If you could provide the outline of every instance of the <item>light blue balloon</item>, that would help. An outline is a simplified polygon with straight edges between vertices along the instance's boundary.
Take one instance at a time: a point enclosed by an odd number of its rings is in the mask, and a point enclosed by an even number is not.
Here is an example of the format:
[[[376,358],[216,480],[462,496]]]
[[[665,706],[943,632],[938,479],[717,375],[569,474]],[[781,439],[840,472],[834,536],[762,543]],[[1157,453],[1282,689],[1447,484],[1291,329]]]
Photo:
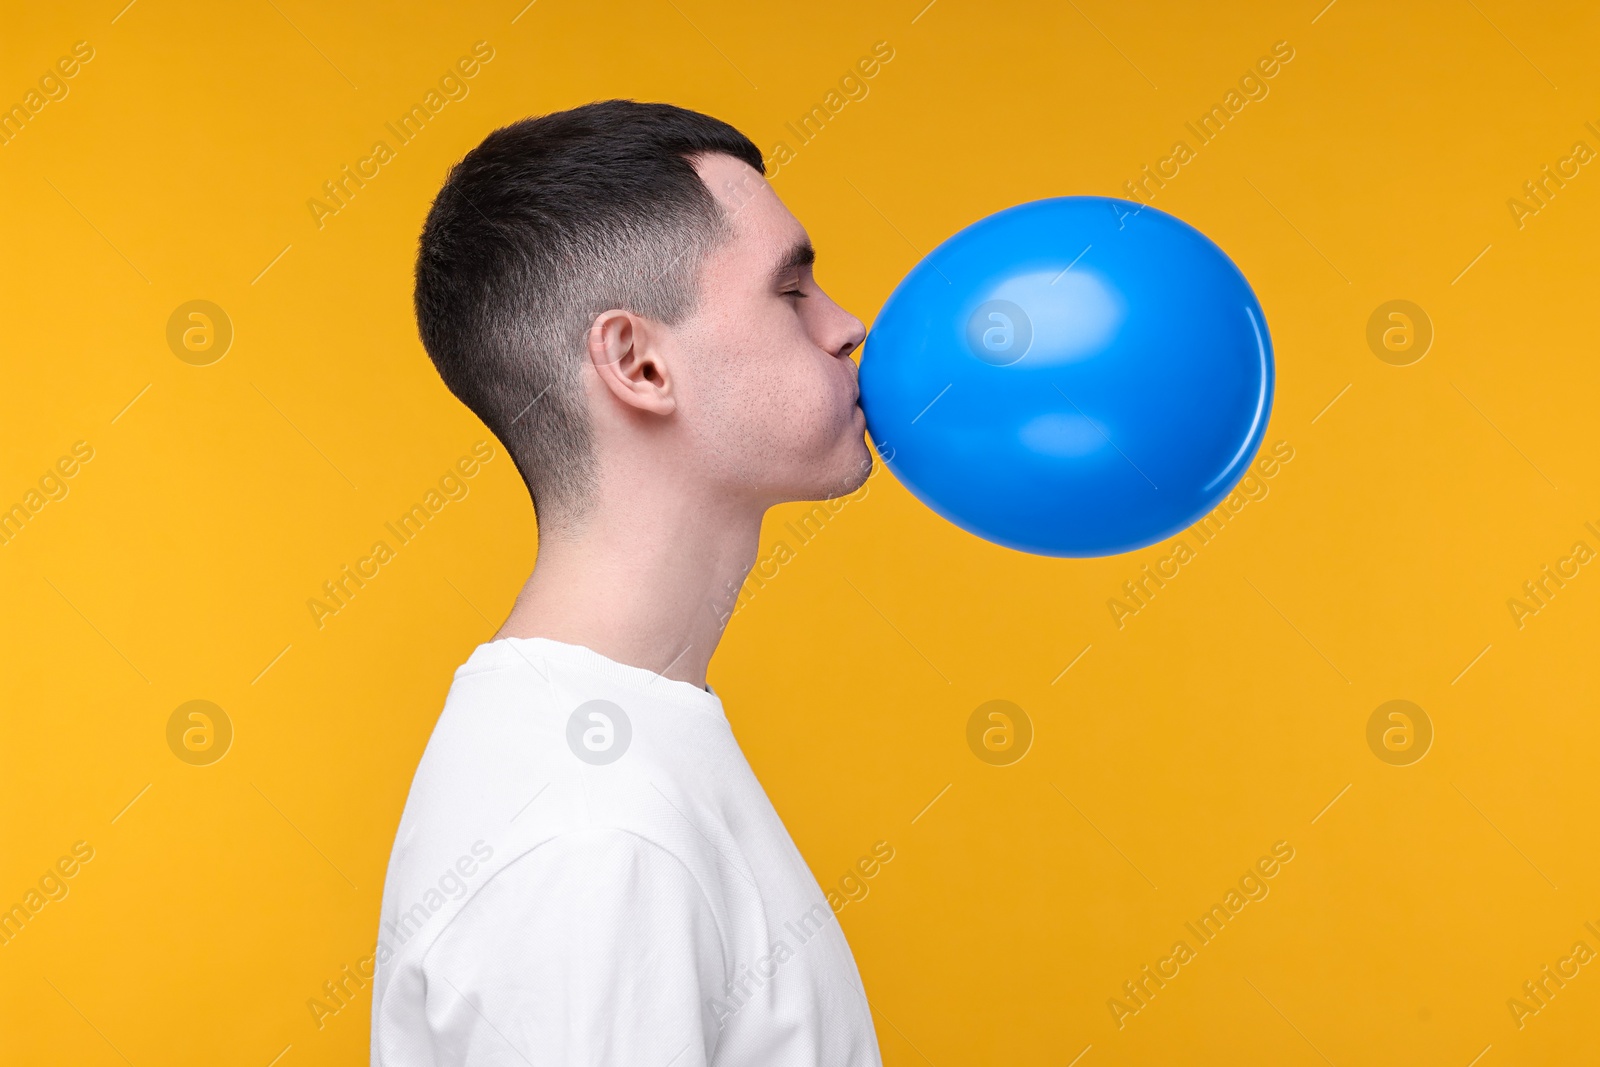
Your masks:
[[[1141,548],[1183,530],[1220,503],[1248,470],[1266,430],[1274,389],[1272,345],[1260,304],[1241,272],[1214,243],[1190,225],[1152,207],[1112,198],[1079,196],[1036,201],[1003,210],[960,231],[923,259],[891,294],[869,335],[860,366],[861,401],[873,441],[898,479],[929,507],[956,525],[997,544],[1036,554],[1071,557],[1112,555]]]

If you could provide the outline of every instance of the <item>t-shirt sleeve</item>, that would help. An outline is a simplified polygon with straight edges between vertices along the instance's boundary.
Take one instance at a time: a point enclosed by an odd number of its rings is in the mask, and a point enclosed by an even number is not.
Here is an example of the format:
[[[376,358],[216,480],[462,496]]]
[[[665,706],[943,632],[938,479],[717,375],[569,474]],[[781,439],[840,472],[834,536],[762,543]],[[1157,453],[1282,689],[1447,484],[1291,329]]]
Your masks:
[[[482,1065],[635,1064],[662,1067],[704,1067],[713,1052],[718,1025],[710,1001],[724,996],[725,971],[721,936],[706,897],[684,864],[659,846],[625,830],[603,829],[564,834],[521,856],[481,888],[431,946],[425,963],[427,1016],[438,1064]]]

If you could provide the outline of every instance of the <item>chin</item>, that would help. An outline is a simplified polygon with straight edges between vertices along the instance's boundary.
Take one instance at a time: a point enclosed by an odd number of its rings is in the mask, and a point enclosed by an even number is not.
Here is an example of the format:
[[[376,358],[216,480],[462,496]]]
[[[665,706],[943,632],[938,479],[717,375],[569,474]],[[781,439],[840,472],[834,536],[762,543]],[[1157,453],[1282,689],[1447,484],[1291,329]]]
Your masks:
[[[842,451],[843,458],[838,465],[833,479],[829,483],[821,499],[829,499],[849,494],[860,488],[866,481],[872,470],[872,457],[865,440],[864,426],[853,430]]]
[[[810,501],[836,499],[854,492],[864,484],[872,471],[873,459],[866,441],[864,414],[857,407],[831,442],[818,441],[805,451],[810,453],[808,460],[790,467],[787,476],[776,480],[781,487],[774,496],[773,501]]]

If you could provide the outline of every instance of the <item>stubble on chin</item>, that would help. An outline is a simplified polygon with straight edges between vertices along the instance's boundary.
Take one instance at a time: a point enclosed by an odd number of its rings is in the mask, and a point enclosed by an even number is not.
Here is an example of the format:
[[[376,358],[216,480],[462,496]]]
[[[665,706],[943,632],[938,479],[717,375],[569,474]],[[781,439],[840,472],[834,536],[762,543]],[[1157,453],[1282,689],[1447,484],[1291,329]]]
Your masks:
[[[833,499],[851,494],[862,487],[871,473],[874,462],[863,435],[855,439],[857,457],[848,470],[831,485],[819,499]]]

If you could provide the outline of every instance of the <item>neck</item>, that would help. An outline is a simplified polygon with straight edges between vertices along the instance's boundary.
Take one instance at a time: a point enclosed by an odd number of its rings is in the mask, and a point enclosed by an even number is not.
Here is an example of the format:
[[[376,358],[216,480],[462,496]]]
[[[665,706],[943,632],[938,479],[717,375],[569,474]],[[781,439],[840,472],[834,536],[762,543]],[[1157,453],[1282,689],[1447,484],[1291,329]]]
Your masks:
[[[665,677],[705,687],[708,664],[719,642],[739,590],[756,557],[762,512],[749,506],[734,511],[676,501],[659,510],[596,505],[572,536],[541,538],[535,569],[523,588],[510,615],[495,637],[540,637],[585,647],[618,662],[654,671]]]

